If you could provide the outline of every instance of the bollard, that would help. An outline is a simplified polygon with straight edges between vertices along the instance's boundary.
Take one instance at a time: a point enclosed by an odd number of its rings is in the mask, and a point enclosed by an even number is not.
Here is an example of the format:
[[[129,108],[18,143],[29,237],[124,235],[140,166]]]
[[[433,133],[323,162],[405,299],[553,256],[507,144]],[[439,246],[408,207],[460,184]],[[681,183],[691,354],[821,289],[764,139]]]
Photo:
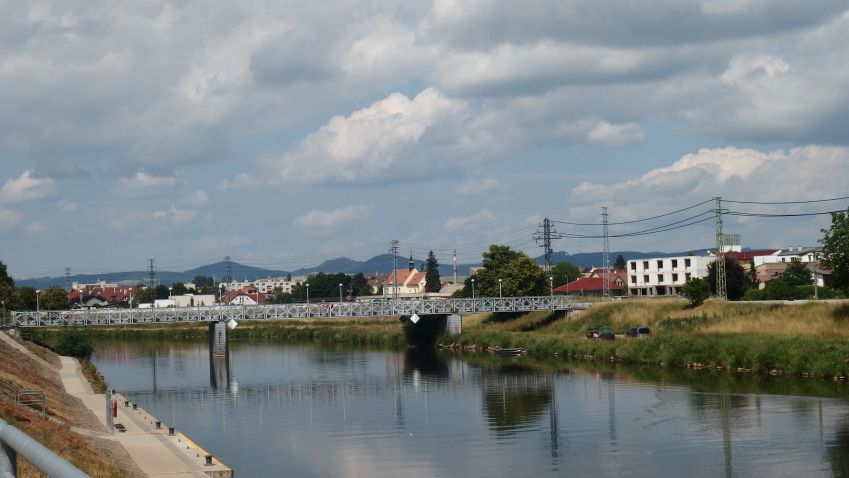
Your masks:
[[[161,421],[158,421],[158,419],[155,423],[155,428],[157,429],[161,429]]]
[[[174,427],[168,427],[168,434],[169,436],[173,436],[175,435],[175,431]]]
[[[212,455],[206,455],[205,458],[205,464],[206,466],[210,466],[213,465],[212,460]]]
[[[130,401],[126,400],[124,402],[124,407],[128,407],[129,406],[129,402]]]
[[[133,403],[132,405],[132,409],[135,410],[137,409],[137,403]]]

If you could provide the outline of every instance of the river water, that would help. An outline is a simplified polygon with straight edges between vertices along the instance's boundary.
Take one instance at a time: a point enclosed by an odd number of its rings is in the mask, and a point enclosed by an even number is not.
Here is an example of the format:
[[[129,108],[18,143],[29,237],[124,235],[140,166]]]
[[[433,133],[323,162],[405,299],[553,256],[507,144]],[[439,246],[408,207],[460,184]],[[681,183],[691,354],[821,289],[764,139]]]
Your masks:
[[[200,444],[236,471],[236,477],[411,477],[594,476],[610,477],[849,476],[849,403],[844,385],[779,378],[760,379],[707,372],[682,373],[600,368],[591,364],[537,363],[527,357],[497,357],[485,354],[461,355],[411,351],[399,352],[246,341],[232,341],[229,363],[211,364],[206,343],[172,343],[137,341],[100,342],[93,360],[111,386]]]

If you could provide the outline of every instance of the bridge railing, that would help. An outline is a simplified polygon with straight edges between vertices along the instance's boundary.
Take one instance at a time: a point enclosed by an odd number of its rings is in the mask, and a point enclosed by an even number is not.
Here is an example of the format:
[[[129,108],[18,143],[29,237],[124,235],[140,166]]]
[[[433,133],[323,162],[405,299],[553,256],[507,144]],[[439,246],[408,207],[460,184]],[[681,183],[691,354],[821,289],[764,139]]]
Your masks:
[[[416,299],[392,300],[377,299],[372,301],[246,305],[221,305],[193,307],[128,309],[87,309],[77,310],[12,312],[12,319],[17,326],[28,327],[87,326],[160,323],[205,322],[224,320],[263,320],[286,319],[398,316],[417,314],[422,315],[486,312],[527,312],[539,310],[569,310],[573,307],[569,296],[536,296],[532,297],[507,297],[499,298],[487,297],[471,299]]]

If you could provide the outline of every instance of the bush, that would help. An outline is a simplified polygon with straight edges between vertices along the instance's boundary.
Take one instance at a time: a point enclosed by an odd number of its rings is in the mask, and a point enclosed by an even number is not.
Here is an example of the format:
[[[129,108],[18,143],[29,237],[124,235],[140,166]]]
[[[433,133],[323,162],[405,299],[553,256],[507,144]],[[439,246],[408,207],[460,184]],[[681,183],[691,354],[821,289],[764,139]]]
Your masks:
[[[86,330],[76,327],[68,327],[61,330],[58,337],[58,341],[56,351],[61,355],[69,356],[82,359],[88,359],[94,350],[90,334]]]
[[[680,295],[688,299],[692,307],[696,307],[702,304],[706,299],[710,297],[711,289],[709,284],[703,278],[692,278],[687,281],[680,291]]]

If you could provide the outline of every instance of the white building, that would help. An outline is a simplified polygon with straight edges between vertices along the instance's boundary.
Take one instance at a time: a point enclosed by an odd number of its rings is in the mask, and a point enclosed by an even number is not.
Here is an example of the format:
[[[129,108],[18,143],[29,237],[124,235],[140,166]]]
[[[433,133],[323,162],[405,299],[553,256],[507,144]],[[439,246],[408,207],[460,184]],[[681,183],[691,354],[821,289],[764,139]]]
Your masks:
[[[294,288],[296,288],[297,282],[290,280],[288,280],[284,277],[280,277],[276,278],[259,279],[252,284],[257,288],[258,292],[265,294],[269,294],[273,293],[275,289],[279,289],[284,293],[291,294]]]
[[[714,261],[716,257],[708,256],[692,256],[629,260],[627,269],[629,294],[637,296],[660,296],[677,295],[688,279],[692,278],[706,278],[708,265]]]
[[[175,307],[188,307],[207,306],[211,306],[215,304],[215,295],[209,294],[205,295],[185,294],[186,295],[171,296]]]
[[[819,256],[822,250],[821,248],[813,247],[790,247],[769,255],[753,257],[755,268],[763,264],[786,263],[795,262],[810,263],[819,261]]]

